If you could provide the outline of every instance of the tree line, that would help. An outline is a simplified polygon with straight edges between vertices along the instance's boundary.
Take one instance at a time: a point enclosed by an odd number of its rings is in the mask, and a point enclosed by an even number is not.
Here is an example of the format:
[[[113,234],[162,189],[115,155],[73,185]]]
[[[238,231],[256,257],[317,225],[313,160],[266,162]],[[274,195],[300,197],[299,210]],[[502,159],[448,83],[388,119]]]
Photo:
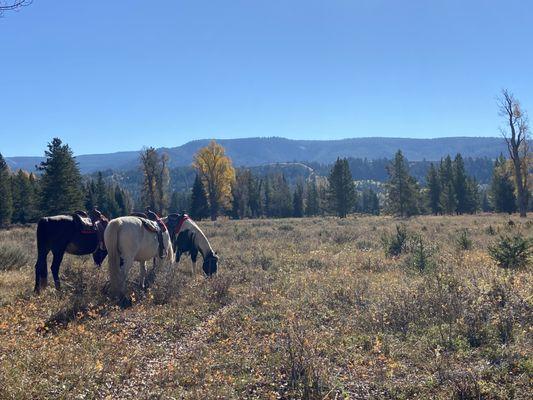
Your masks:
[[[245,168],[234,169],[222,146],[213,141],[195,156],[194,166],[196,175],[191,191],[170,191],[170,179],[167,156],[156,152],[153,148],[144,149],[140,156],[140,166],[143,176],[143,185],[140,198],[137,202],[119,184],[106,181],[101,172],[87,180],[81,176],[71,149],[56,138],[47,146],[46,160],[37,167],[43,174],[37,175],[20,170],[12,174],[0,154],[0,220],[2,224],[35,222],[40,216],[72,212],[77,209],[91,209],[95,206],[110,217],[129,214],[133,209],[149,208],[162,214],[173,212],[188,212],[194,219],[216,218],[222,214],[236,219],[251,218],[277,218],[331,215],[344,217],[351,213],[363,213],[377,215],[384,213],[407,217],[419,214],[459,214],[489,211],[512,213],[517,211],[518,207],[512,161],[502,155],[494,161],[491,182],[486,190],[482,190],[475,179],[466,173],[462,156],[458,154],[452,159],[449,155],[437,163],[431,163],[423,185],[410,174],[410,164],[399,150],[387,167],[388,181],[381,187],[357,187],[352,177],[349,160],[345,158],[338,158],[326,177],[314,175],[291,186],[282,172],[261,176]]]
[[[89,179],[82,177],[70,147],[56,137],[48,144],[44,161],[37,165],[40,176],[20,170],[13,174],[0,153],[0,225],[34,222],[41,216],[73,212],[78,209],[96,207],[110,217],[129,214],[134,208],[141,209],[148,208],[161,214],[172,212],[189,212],[194,219],[210,218],[215,221],[220,214],[236,218],[275,218],[312,216],[330,214],[344,217],[353,212],[373,214],[387,213],[404,217],[420,214],[459,214],[489,211],[512,213],[518,211],[522,217],[532,208],[531,182],[528,178],[532,167],[528,138],[529,130],[527,116],[514,96],[504,89],[498,103],[500,113],[505,124],[501,132],[508,146],[509,160],[502,155],[493,162],[489,187],[482,189],[474,176],[468,174],[462,155],[448,156],[436,163],[430,163],[424,179],[413,177],[409,163],[400,150],[386,167],[387,180],[383,187],[356,186],[350,166],[354,159],[338,158],[325,177],[311,168],[307,179],[299,179],[291,186],[283,172],[260,176],[245,168],[235,169],[222,146],[213,141],[194,155],[193,166],[196,175],[191,190],[171,191],[171,174],[168,167],[169,161],[167,154],[160,154],[152,147],[143,150],[140,155],[140,168],[143,178],[141,195],[135,200],[120,182],[106,180],[101,172]]]

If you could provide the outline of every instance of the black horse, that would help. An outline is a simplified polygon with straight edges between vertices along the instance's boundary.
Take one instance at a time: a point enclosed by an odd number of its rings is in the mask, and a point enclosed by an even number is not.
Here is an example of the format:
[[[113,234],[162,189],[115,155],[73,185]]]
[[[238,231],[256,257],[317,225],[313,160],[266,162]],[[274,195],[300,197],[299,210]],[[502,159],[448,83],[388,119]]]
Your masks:
[[[103,239],[103,234],[108,222],[107,218],[97,210],[93,210],[90,220],[86,212],[78,211],[71,215],[62,215],[40,218],[37,227],[37,246],[38,256],[35,268],[35,293],[47,286],[47,257],[50,250],[53,255],[51,269],[56,289],[60,290],[59,269],[65,252],[75,255],[84,255],[92,253],[95,264],[100,266],[107,255]]]

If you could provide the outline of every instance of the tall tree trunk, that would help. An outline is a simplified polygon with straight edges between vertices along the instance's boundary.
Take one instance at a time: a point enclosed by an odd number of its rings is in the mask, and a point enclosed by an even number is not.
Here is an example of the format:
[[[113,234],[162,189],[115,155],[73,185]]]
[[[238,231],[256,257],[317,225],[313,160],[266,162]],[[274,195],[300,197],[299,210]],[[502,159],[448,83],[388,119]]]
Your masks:
[[[524,183],[522,167],[520,162],[521,160],[518,153],[518,148],[517,151],[513,151],[514,155],[513,156],[513,163],[515,171],[516,184],[517,190],[517,198],[520,216],[521,217],[527,217],[527,201],[526,188],[524,187]],[[527,170],[524,172],[527,173]]]

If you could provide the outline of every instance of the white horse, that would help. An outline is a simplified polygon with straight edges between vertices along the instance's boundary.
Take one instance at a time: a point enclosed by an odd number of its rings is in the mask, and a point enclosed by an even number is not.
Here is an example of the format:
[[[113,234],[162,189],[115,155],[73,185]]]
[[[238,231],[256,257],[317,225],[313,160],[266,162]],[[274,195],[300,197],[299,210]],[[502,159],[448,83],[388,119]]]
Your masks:
[[[111,290],[112,294],[123,298],[126,290],[126,282],[129,271],[134,261],[140,261],[140,284],[144,288],[146,273],[145,262],[152,259],[156,259],[156,267],[166,261],[171,265],[174,257],[170,236],[167,229],[163,234],[163,243],[166,254],[163,260],[159,258],[159,245],[157,234],[146,229],[141,219],[137,217],[129,216],[115,218],[109,222],[104,234],[105,242],[108,252],[108,260]]]
[[[196,274],[196,262],[198,253],[201,253],[203,260],[202,266],[204,273],[208,276],[216,274],[218,266],[218,257],[205,235],[196,223],[186,214],[172,214],[163,219],[168,227],[172,241],[176,254],[176,262],[179,263],[182,253],[190,253],[192,264],[192,274]]]

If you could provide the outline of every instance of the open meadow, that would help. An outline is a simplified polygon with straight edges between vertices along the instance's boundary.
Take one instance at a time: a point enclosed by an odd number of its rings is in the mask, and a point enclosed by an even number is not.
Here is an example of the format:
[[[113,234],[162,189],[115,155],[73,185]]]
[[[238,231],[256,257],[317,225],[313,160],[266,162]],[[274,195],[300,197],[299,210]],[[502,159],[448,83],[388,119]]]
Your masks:
[[[138,267],[134,268],[130,284],[134,305],[122,310],[106,296],[107,263],[97,270],[90,257],[65,256],[60,272],[65,288],[58,294],[51,284],[40,296],[34,295],[35,227],[17,227],[0,232],[0,399],[90,399],[94,398],[169,399],[282,399],[297,398],[320,399],[530,399],[533,374],[532,341],[533,269],[529,262],[514,268],[501,268],[488,253],[501,236],[533,237],[533,220],[499,215],[476,215],[452,217],[420,217],[404,220],[387,217],[351,216],[346,219],[320,218],[199,222],[220,257],[219,272],[213,279],[190,275],[190,258],[183,256],[180,265],[160,270],[147,293],[136,286]]]

